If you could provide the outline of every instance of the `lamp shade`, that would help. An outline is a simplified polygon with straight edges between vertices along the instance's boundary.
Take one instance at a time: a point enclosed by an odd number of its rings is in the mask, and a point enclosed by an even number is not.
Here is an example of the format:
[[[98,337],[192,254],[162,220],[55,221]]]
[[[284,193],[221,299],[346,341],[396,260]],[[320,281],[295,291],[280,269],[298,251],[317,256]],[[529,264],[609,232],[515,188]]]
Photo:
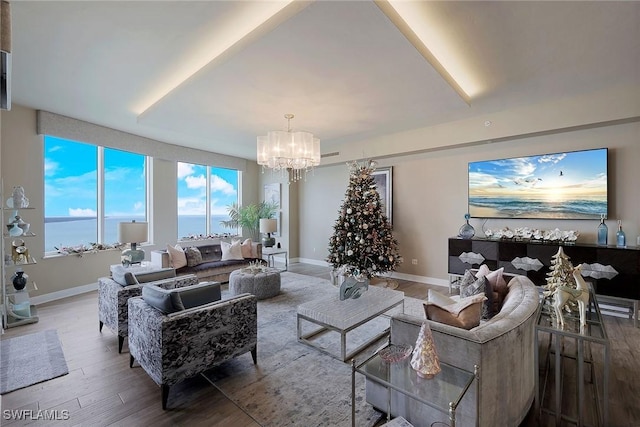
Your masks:
[[[148,241],[148,222],[139,222],[133,221],[131,222],[120,222],[118,225],[118,241],[121,243],[140,243]]]
[[[277,223],[276,219],[268,219],[262,218],[261,220],[260,218],[260,223],[259,227],[261,233],[272,233],[277,231]]]

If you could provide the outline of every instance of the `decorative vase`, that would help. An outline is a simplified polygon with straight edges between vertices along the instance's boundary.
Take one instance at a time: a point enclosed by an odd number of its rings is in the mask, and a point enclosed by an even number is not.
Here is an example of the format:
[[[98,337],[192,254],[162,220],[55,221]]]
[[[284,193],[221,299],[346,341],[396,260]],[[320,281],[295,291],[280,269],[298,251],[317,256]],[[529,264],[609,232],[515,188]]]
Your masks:
[[[475,234],[475,230],[474,227],[469,224],[470,215],[468,213],[464,215],[466,222],[460,229],[459,232],[459,237],[463,238],[464,239],[469,239],[473,238]]]
[[[366,278],[362,280],[359,280],[352,276],[347,276],[341,284],[339,294],[340,300],[344,300],[352,298],[355,299],[359,298],[367,289],[368,291],[369,280]]]
[[[24,208],[28,207],[29,201],[25,196],[24,187],[18,186],[13,188],[12,199],[12,207],[16,209],[20,208]]]
[[[605,223],[605,215],[601,213],[601,219],[600,223],[597,228],[597,244],[600,246],[605,246],[607,245],[608,235],[608,228],[606,224]]]
[[[435,345],[431,330],[427,322],[423,322],[413,352],[411,362],[410,361],[411,366],[416,372],[418,376],[428,379],[432,378],[441,371],[441,369],[436,351]]]
[[[17,291],[19,291],[25,288],[27,283],[28,277],[22,270],[18,270],[12,275],[11,279],[14,287]]]

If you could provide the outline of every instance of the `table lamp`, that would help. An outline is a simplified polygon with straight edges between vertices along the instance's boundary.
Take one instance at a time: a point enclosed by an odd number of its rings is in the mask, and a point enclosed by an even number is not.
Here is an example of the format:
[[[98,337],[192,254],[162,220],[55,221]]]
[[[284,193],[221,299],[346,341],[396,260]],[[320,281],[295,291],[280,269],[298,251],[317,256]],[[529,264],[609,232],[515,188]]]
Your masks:
[[[261,233],[265,233],[268,235],[262,238],[262,243],[264,247],[273,247],[275,244],[275,238],[271,237],[271,233],[277,231],[277,223],[276,219],[271,219],[261,218],[259,228]]]
[[[145,252],[141,249],[137,249],[137,244],[148,241],[148,222],[136,222],[135,220],[131,222],[120,222],[118,225],[118,241],[121,243],[130,243],[130,249],[125,249],[121,255],[121,260],[123,265],[127,265],[141,263],[145,257]]]

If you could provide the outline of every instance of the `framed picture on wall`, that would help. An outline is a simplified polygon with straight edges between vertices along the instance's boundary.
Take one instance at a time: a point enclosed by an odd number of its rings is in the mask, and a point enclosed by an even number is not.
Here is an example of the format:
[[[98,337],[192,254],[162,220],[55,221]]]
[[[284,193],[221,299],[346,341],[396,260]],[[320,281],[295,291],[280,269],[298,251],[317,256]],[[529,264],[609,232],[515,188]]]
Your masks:
[[[275,232],[271,233],[271,235],[275,237],[279,237],[282,236],[281,229],[281,218],[282,214],[281,211],[279,211],[275,213],[275,217],[277,222],[277,228]]]
[[[390,224],[393,224],[392,217],[392,167],[388,167],[384,168],[379,168],[372,172],[372,176],[376,185],[382,203],[382,207],[388,219]]]
[[[264,184],[264,201],[266,202],[278,204],[277,205],[279,209],[281,205],[280,183],[272,183],[270,184]]]

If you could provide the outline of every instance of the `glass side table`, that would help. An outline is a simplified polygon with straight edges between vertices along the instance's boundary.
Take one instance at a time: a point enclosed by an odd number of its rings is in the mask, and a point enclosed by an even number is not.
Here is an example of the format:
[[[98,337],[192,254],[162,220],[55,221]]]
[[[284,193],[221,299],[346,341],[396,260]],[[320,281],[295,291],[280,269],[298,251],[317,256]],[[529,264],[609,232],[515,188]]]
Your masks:
[[[544,367],[545,379],[541,385],[539,373],[535,377],[535,413],[539,418],[543,411],[554,416],[556,425],[560,426],[563,420],[578,425],[585,425],[585,364],[590,364],[590,376],[594,386],[595,407],[598,424],[604,426],[608,426],[608,393],[610,354],[610,344],[593,288],[592,284],[588,282],[590,295],[589,304],[586,311],[586,327],[581,329],[578,314],[564,314],[565,327],[561,330],[551,306],[541,303],[535,328],[534,359],[536,367],[540,368],[540,335],[548,332],[549,338]],[[563,381],[563,358],[575,363],[577,376],[576,381],[577,394],[576,399],[577,414],[575,418],[562,413]],[[552,362],[555,370],[555,400],[553,408],[543,408],[547,380]],[[592,344],[601,345],[603,349],[602,354],[603,360],[601,397],[591,348]],[[574,354],[568,354],[565,350],[565,339],[575,342]]]
[[[475,364],[473,373],[453,366],[440,361],[441,372],[431,379],[426,379],[419,377],[410,365],[410,357],[400,362],[390,363],[385,362],[377,353],[358,365],[352,359],[352,426],[355,427],[355,376],[357,372],[363,375],[369,380],[374,381],[388,388],[387,419],[391,419],[391,389],[395,390],[422,403],[449,415],[450,426],[455,427],[457,407],[474,380],[476,381],[476,396],[479,396],[480,367]],[[475,418],[478,420],[478,413]]]

